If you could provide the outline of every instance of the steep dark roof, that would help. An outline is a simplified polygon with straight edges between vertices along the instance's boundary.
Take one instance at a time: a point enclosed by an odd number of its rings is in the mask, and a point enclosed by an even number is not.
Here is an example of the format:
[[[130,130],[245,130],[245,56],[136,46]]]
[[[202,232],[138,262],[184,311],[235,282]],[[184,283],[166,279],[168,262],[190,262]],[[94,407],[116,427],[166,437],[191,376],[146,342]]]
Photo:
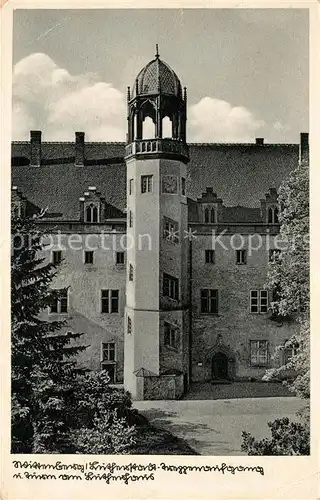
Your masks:
[[[109,213],[114,213],[113,217],[124,216],[123,212],[126,206],[126,168],[123,160],[125,143],[85,143],[85,166],[74,166],[75,143],[52,143],[42,142],[42,166],[32,167],[28,165],[30,158],[30,142],[13,142],[12,149],[13,164],[12,171],[12,183],[35,205],[42,208],[48,207],[50,213],[63,213],[62,218],[66,220],[79,219],[79,199],[90,186],[95,186],[106,199],[107,203],[113,207],[109,209]],[[281,182],[298,164],[299,144],[190,144],[190,162],[188,166],[187,191],[190,198],[197,199],[207,187],[211,185],[225,206],[237,206],[253,208],[259,207],[260,201],[271,186],[278,188]],[[244,211],[242,216],[250,223],[256,212]],[[228,215],[232,220],[236,216],[230,207]],[[189,202],[189,210],[193,210]]]

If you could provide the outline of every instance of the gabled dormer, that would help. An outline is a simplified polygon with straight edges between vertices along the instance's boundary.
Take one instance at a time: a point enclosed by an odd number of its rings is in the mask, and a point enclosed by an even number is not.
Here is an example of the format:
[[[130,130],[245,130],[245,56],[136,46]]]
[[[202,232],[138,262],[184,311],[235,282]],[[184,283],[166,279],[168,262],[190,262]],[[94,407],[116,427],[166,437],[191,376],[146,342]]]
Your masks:
[[[221,217],[222,203],[222,199],[217,197],[217,194],[213,192],[213,187],[207,187],[205,193],[202,193],[201,197],[196,200],[199,204],[200,212],[200,220],[205,224],[214,224],[218,223]]]
[[[105,197],[102,196],[100,192],[97,191],[95,186],[89,186],[88,191],[84,192],[83,196],[79,198],[80,206],[80,220],[86,223],[98,223],[102,222],[105,218]]]
[[[279,216],[279,211],[278,196],[276,188],[270,188],[268,193],[266,193],[265,198],[260,200],[261,206],[261,217],[263,221],[267,224],[279,224],[278,214]]]

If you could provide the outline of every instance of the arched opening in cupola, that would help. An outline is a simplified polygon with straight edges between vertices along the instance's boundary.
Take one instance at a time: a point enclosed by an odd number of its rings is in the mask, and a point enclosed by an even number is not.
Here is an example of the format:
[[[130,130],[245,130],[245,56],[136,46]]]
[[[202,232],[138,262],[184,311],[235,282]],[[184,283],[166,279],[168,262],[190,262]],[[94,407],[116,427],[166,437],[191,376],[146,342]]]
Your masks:
[[[162,137],[165,138],[172,138],[172,123],[171,119],[167,116],[165,116],[162,120]]]

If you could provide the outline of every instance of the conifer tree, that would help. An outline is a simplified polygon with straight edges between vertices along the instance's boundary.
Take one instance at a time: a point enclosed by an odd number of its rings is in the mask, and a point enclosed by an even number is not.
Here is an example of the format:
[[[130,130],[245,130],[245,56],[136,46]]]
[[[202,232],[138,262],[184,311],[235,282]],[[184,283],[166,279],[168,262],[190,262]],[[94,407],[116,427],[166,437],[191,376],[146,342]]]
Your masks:
[[[45,233],[39,229],[38,216],[30,217],[20,217],[13,211],[11,226],[12,244],[11,294],[12,354],[12,453],[72,452],[69,435],[73,420],[72,407],[74,381],[78,371],[75,355],[86,347],[74,342],[82,334],[65,333],[66,321],[50,321],[41,317],[41,312],[60,296],[61,292],[52,290],[52,282],[57,272],[57,266],[46,261],[43,255]]]

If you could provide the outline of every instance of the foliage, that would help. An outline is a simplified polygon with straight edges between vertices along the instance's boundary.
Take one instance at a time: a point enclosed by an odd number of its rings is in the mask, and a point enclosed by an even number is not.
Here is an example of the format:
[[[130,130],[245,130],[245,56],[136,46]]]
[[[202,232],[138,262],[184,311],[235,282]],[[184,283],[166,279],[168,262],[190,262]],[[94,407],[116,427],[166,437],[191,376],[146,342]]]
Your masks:
[[[281,210],[279,215],[280,229],[279,245],[281,252],[269,265],[267,287],[273,295],[271,306],[272,315],[283,320],[294,319],[297,323],[296,331],[284,346],[279,347],[277,355],[285,348],[293,349],[293,356],[287,363],[279,367],[268,370],[264,380],[280,378],[285,380],[289,388],[299,396],[305,398],[310,398],[310,352],[309,303],[310,299],[309,286],[309,170],[307,162],[301,162],[291,174],[288,180],[281,185],[278,199]]]
[[[11,291],[12,359],[12,453],[43,452],[70,452],[72,449],[68,434],[69,421],[71,417],[69,403],[72,392],[73,381],[77,373],[75,355],[86,347],[76,346],[73,341],[79,338],[79,334],[66,333],[62,331],[65,326],[65,321],[50,321],[41,318],[41,312],[60,294],[51,289],[52,282],[57,272],[56,265],[47,263],[42,255],[44,248],[43,242],[44,234],[39,228],[37,217],[20,218],[13,212],[11,227],[12,242]]]
[[[254,438],[250,433],[242,432],[242,437],[243,441],[241,446],[241,450],[247,452],[248,455],[310,455],[310,449],[309,426],[299,422],[292,422],[286,417],[281,419],[277,419],[273,422],[269,422],[268,425],[271,431],[271,439],[266,438],[259,441]]]
[[[112,454],[125,453],[129,451],[136,441],[136,428],[132,424],[135,414],[131,407],[131,400],[128,392],[110,388],[109,383],[110,379],[107,373],[103,371],[101,372],[91,372],[77,378],[78,389],[76,392],[77,396],[75,402],[75,413],[77,416],[77,424],[72,433],[72,438],[76,449],[78,453],[102,454]]]

